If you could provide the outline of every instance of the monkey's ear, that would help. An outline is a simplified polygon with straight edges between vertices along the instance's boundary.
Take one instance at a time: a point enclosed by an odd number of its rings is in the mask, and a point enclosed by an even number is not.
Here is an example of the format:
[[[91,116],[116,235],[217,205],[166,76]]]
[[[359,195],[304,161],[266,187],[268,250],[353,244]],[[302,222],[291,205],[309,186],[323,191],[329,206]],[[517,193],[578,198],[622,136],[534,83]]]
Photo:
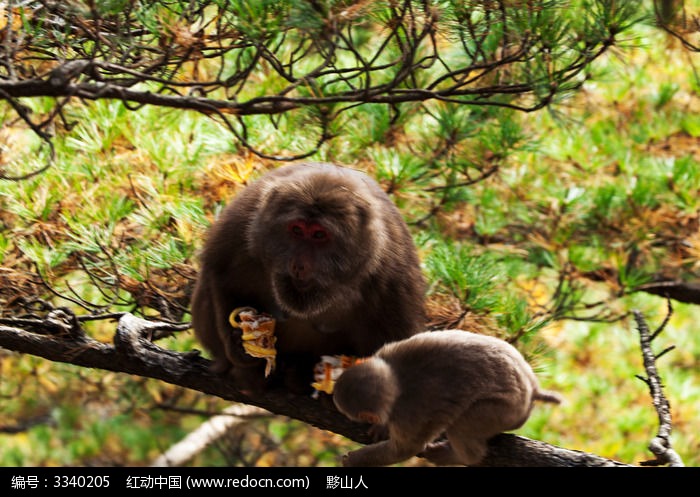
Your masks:
[[[377,424],[381,424],[381,420],[379,415],[373,412],[369,411],[360,411],[357,416],[359,420],[365,422],[376,425]]]

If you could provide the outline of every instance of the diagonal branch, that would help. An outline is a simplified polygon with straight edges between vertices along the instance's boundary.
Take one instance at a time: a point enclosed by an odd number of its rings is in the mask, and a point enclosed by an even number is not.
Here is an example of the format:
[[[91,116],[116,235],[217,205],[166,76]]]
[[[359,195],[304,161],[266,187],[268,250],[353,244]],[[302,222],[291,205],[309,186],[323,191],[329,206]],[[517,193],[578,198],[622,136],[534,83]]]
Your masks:
[[[228,378],[216,375],[209,370],[210,361],[200,356],[198,351],[182,353],[164,349],[153,343],[152,338],[169,332],[182,330],[184,326],[144,320],[127,313],[120,317],[112,344],[97,341],[84,334],[57,333],[55,326],[50,329],[51,334],[28,332],[16,326],[0,325],[0,347],[45,358],[54,361],[153,378],[236,402],[257,406],[279,415],[292,417],[314,426],[340,434],[359,443],[373,443],[366,425],[352,422],[333,408],[329,398],[314,399],[310,396],[296,395],[282,389],[271,389],[249,397],[237,389]],[[491,440],[488,455],[483,462],[483,466],[621,466],[625,464],[594,455],[566,449],[511,434],[501,434]]]

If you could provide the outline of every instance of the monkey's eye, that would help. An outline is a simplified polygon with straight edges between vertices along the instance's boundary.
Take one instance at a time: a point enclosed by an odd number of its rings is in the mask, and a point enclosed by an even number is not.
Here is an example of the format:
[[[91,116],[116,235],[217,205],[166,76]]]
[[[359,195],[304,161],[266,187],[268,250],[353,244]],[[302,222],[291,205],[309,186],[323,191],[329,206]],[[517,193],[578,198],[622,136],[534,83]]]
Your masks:
[[[311,234],[311,238],[316,241],[323,241],[327,239],[328,238],[328,234],[324,229],[320,228],[315,228],[317,229],[313,229]]]
[[[304,231],[305,231],[301,223],[292,223],[289,228],[289,232],[293,235],[298,238],[303,238],[304,236]]]
[[[321,243],[326,242],[330,239],[330,235],[324,226],[318,223],[312,222],[308,222],[303,220],[300,220],[289,223],[288,227],[288,231],[292,237],[301,240],[305,240],[316,243]]]

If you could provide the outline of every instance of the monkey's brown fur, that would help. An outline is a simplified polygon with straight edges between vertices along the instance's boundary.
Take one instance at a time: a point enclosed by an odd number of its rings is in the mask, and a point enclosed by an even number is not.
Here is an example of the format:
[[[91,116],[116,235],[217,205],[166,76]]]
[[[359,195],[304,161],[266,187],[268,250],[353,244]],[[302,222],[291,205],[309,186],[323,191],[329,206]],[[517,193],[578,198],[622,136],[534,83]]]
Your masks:
[[[334,401],[339,410],[352,420],[369,422],[388,429],[389,439],[349,452],[342,462],[347,466],[383,466],[397,463],[419,454],[438,465],[474,465],[479,463],[486,453],[488,439],[497,434],[521,427],[529,417],[534,401],[560,403],[560,397],[554,393],[541,390],[530,366],[513,346],[500,339],[459,330],[447,330],[421,333],[404,340],[385,345],[367,361],[351,367],[341,374],[334,387]],[[431,442],[444,433],[448,440]]]
[[[277,370],[300,369],[302,385],[309,388],[313,375],[313,366],[322,354],[370,355],[386,342],[406,338],[424,329],[424,300],[425,286],[414,244],[404,221],[395,206],[377,183],[364,173],[326,163],[305,163],[281,167],[266,174],[245,188],[225,209],[211,228],[201,256],[201,266],[191,308],[195,333],[201,344],[213,355],[216,371],[230,370],[246,389],[263,387],[264,360],[246,356],[241,344],[240,331],[229,326],[229,314],[237,307],[250,306],[261,312],[272,314],[277,321]]]

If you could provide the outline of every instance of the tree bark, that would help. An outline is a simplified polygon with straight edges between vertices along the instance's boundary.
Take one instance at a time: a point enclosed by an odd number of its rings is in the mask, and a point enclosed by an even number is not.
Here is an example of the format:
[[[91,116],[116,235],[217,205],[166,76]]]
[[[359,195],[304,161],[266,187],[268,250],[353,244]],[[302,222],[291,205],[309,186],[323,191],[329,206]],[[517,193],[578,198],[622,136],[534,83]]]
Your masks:
[[[12,326],[0,325],[0,347],[41,357],[53,361],[153,378],[232,401],[260,407],[273,413],[297,419],[316,427],[340,434],[356,442],[365,444],[373,442],[366,425],[353,422],[335,410],[328,398],[315,399],[310,396],[299,396],[282,389],[273,389],[248,396],[237,389],[227,378],[213,374],[209,369],[210,361],[204,358],[196,351],[181,353],[159,347],[149,339],[164,330],[173,330],[173,325],[143,320],[127,313],[119,319],[113,345],[95,340],[85,335],[79,335],[74,331],[50,335],[28,331]],[[487,456],[481,466],[515,467],[532,466],[625,466],[625,464],[587,453],[565,449],[542,442],[511,434],[501,434],[491,439]]]

